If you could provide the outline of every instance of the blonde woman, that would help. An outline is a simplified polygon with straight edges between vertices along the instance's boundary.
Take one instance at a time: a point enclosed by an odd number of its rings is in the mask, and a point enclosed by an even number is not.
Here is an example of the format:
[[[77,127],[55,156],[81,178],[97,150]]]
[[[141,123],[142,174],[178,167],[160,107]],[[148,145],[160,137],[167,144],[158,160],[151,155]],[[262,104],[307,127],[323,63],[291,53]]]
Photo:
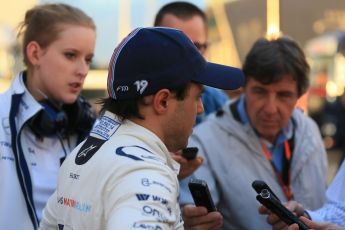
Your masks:
[[[88,133],[93,123],[95,117],[88,103],[79,96],[93,56],[96,36],[95,25],[92,19],[79,9],[63,4],[46,4],[36,6],[27,11],[19,32],[23,39],[23,53],[26,69],[16,76],[9,90],[0,96],[0,119],[1,123],[0,138],[0,221],[1,229],[29,230],[38,228],[38,223],[42,215],[42,210],[49,197],[56,188],[58,170],[64,158]]]

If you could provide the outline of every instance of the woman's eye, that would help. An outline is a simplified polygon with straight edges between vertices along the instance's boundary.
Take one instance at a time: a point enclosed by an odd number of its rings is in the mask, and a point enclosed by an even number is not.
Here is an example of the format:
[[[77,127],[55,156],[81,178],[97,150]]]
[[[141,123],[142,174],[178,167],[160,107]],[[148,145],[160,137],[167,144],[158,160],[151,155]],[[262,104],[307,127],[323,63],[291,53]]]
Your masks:
[[[92,58],[87,58],[86,61],[87,64],[90,65],[92,61]]]
[[[73,53],[65,53],[65,56],[69,59],[73,59],[75,56],[75,54]]]

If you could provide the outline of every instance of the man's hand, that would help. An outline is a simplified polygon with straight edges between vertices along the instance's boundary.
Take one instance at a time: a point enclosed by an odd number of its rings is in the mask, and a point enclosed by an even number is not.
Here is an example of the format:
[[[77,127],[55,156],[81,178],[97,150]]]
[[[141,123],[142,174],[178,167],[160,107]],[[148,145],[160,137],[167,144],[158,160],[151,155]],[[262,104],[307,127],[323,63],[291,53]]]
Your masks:
[[[345,228],[342,228],[336,225],[329,223],[322,223],[314,222],[304,217],[299,218],[311,229],[318,230],[345,230]],[[286,229],[289,230],[298,230],[299,228],[297,224],[293,224]]]
[[[184,226],[186,230],[215,230],[220,229],[223,223],[223,218],[220,212],[212,212],[208,213],[206,208],[204,207],[197,207],[193,205],[185,205],[182,211],[183,214]]]
[[[182,151],[178,151],[172,155],[172,158],[176,161],[181,165],[180,171],[178,177],[179,180],[183,179],[191,175],[203,162],[203,158],[199,156],[198,156],[192,160],[188,160],[182,156]]]
[[[281,219],[264,206],[260,206],[259,211],[260,214],[264,215],[268,215],[267,218],[267,222],[271,225],[273,230],[285,230],[289,227]],[[304,209],[302,205],[295,201],[290,201],[285,204],[285,207],[294,213],[297,217],[304,215]]]

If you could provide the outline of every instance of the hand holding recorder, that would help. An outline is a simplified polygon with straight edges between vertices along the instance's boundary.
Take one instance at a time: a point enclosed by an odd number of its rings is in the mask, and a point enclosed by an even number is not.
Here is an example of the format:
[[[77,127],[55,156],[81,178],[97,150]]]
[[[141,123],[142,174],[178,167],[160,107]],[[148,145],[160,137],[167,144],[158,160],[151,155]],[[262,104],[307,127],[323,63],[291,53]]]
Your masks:
[[[282,204],[279,199],[265,182],[261,181],[255,181],[251,184],[254,189],[258,194],[256,197],[257,200],[268,209],[275,214],[283,221],[288,225],[297,224],[301,230],[307,230],[309,229],[307,225],[303,222],[295,215]]]
[[[188,205],[184,206],[183,211],[184,226],[186,230],[192,229],[209,230],[213,230],[221,228],[223,222],[223,218],[220,212],[216,211],[216,208],[214,204],[206,182],[202,180],[196,179],[192,179],[189,183],[189,188],[193,198],[195,205]]]
[[[196,206],[202,206],[207,208],[208,212],[212,212],[217,211],[216,207],[214,204],[213,200],[209,191],[207,183],[203,180],[197,179],[191,179],[191,180],[188,185],[193,198],[194,202]]]

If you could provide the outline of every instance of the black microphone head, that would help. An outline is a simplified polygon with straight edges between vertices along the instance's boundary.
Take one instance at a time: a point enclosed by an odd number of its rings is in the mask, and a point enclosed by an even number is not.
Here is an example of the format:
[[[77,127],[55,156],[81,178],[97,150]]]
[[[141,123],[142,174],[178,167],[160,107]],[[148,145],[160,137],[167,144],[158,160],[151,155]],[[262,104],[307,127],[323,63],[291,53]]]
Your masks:
[[[252,182],[252,186],[257,193],[260,194],[264,189],[268,190],[271,195],[278,200],[280,200],[270,188],[264,181],[260,180],[256,180]]]

